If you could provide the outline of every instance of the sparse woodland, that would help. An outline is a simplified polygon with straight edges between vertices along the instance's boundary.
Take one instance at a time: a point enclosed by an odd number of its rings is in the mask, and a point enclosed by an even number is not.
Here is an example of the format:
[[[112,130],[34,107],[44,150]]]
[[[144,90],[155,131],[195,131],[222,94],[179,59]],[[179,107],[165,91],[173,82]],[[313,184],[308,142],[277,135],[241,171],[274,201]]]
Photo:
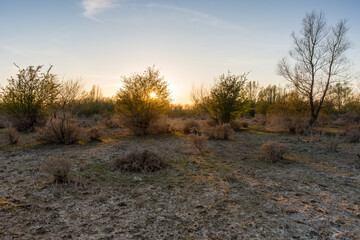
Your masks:
[[[286,86],[263,85],[251,80],[251,72],[238,75],[230,72],[219,75],[215,85],[196,89],[190,94],[194,104],[186,106],[172,104],[168,84],[156,67],[149,67],[143,72],[122,78],[123,87],[111,98],[103,97],[100,86],[93,86],[90,91],[86,91],[81,80],[60,81],[52,67],[38,66],[18,67],[18,74],[9,78],[7,86],[0,87],[0,239],[360,239],[360,93],[345,56],[351,44],[347,39],[347,22],[341,21],[333,27],[328,27],[322,13],[311,12],[304,17],[302,33],[292,35],[295,47],[290,53],[290,59],[284,58],[278,64],[278,73],[288,81]]]

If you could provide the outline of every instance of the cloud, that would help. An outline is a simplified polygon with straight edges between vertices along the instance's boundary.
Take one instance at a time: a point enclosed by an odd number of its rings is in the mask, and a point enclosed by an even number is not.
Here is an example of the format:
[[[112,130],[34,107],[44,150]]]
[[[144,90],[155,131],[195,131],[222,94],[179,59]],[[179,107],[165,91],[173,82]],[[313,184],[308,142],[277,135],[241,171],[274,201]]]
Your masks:
[[[82,0],[81,3],[81,5],[84,10],[83,15],[91,19],[99,22],[99,20],[94,16],[102,12],[107,9],[113,8],[117,6],[116,1],[117,0]]]
[[[192,16],[191,20],[196,21],[203,22],[210,25],[222,28],[229,29],[234,29],[243,31],[245,30],[240,27],[230,22],[228,22],[219,18],[211,16],[202,12],[190,9],[182,8],[173,6],[158,4],[148,4],[147,6],[151,8],[160,8],[172,10],[184,13]]]

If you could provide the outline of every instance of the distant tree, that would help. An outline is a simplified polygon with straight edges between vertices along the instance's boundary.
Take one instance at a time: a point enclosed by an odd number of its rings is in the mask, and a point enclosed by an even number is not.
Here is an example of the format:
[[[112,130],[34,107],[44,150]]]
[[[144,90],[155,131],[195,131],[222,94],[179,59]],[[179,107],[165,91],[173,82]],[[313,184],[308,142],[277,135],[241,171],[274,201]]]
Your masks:
[[[76,103],[76,102],[80,100],[81,96],[81,92],[83,91],[83,83],[82,81],[78,79],[79,80],[70,80],[62,82],[59,88],[59,94],[57,102],[58,104],[58,109],[64,116],[65,112],[72,112],[73,107]]]
[[[346,36],[348,30],[345,20],[340,20],[335,27],[328,28],[323,13],[317,13],[314,11],[304,17],[302,30],[299,36],[292,32],[292,36],[294,43],[294,48],[290,53],[291,58],[295,61],[293,68],[287,59],[283,58],[278,65],[278,73],[291,83],[303,97],[307,99],[309,105],[311,116],[309,123],[310,128],[317,119],[330,88],[334,83],[342,81],[347,78],[348,62],[345,53],[349,49],[350,44]]]
[[[53,109],[59,92],[59,84],[56,75],[50,73],[52,66],[50,66],[46,72],[41,72],[43,66],[30,66],[26,69],[22,69],[16,65],[19,71],[16,77],[11,77],[8,81],[8,85],[5,87],[1,87],[2,108],[7,113],[14,117],[14,125],[19,130],[23,130],[32,129],[38,122],[41,117],[49,113],[49,111]]]
[[[247,111],[249,107],[250,101],[246,98],[245,85],[247,78],[247,73],[240,75],[233,75],[229,71],[227,75],[223,74],[219,76],[215,85],[211,89],[208,94],[203,88],[197,91],[193,91],[192,95],[192,99],[195,105],[207,112],[215,119],[218,124],[227,123],[239,117],[241,113]]]
[[[352,89],[348,82],[343,82],[345,83],[337,83],[333,86],[331,88],[329,93],[331,98],[331,100],[335,106],[338,113],[342,113],[344,111],[344,107],[352,100]]]
[[[90,116],[96,114],[104,114],[113,113],[114,111],[115,102],[113,98],[108,98],[104,97],[101,88],[97,85],[93,85],[90,91],[82,91],[81,95],[77,101],[76,100],[73,108],[72,108],[74,113],[81,115]]]
[[[248,81],[245,88],[246,97],[250,102],[250,107],[248,111],[248,114],[253,117],[255,116],[255,109],[258,98],[258,95],[260,90],[260,86],[258,82],[252,81]]]
[[[277,85],[270,85],[265,88],[263,86],[259,91],[257,95],[257,100],[256,104],[255,109],[256,114],[261,114],[266,115],[270,108],[282,98],[283,98],[285,94],[285,90],[281,89],[282,88],[275,86]]]
[[[144,135],[148,134],[148,129],[151,123],[152,123],[168,110],[171,100],[167,82],[165,81],[163,76],[160,76],[160,72],[153,67],[148,67],[142,74],[135,74],[129,77],[124,77],[122,78],[124,86],[119,91],[117,94],[116,110],[126,118],[127,124],[137,135]]]

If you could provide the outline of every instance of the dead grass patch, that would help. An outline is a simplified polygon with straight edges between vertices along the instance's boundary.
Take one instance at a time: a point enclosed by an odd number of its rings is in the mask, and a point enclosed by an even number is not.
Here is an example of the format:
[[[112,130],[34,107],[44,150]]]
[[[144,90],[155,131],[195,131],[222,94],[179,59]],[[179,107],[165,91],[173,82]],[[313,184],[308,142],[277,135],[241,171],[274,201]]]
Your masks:
[[[162,134],[166,134],[171,132],[170,125],[168,119],[168,117],[164,115],[163,114],[160,118],[150,124],[149,128],[147,130],[147,134],[152,135]]]
[[[6,128],[4,133],[5,135],[6,140],[11,144],[17,144],[19,141],[19,134],[15,127],[9,126],[11,127]]]
[[[273,163],[278,161],[283,158],[283,155],[288,152],[288,147],[284,144],[282,144],[278,142],[268,141],[261,146],[260,150],[261,154],[261,159],[262,157],[265,161]]]
[[[104,134],[104,133],[100,127],[96,126],[91,128],[87,131],[87,135],[88,137],[91,141],[101,141],[100,139]]]
[[[349,131],[346,135],[346,138],[348,142],[353,143],[355,143],[360,142],[360,130],[353,130]]]
[[[132,152],[127,155],[126,156],[121,158],[117,158],[112,162],[111,167],[114,170],[118,169],[126,171],[135,172],[153,172],[161,170],[167,168],[169,165],[167,161],[162,157],[156,153],[149,150],[143,150],[145,151],[137,152]]]
[[[190,134],[187,138],[191,146],[195,147],[200,153],[206,153],[207,149],[206,145],[208,138],[207,136],[202,135],[202,136],[195,134]]]
[[[210,139],[223,140],[230,139],[230,138],[233,133],[233,131],[230,125],[231,124],[224,124],[222,125],[218,125],[207,129],[206,134],[209,138]]]
[[[55,178],[55,182],[66,182],[68,179],[69,174],[72,167],[72,166],[71,162],[67,159],[56,158],[54,157],[50,157],[44,162],[42,166],[42,170],[53,176]]]
[[[196,133],[194,134],[200,133],[200,124],[197,120],[193,119],[190,119],[186,121],[185,122],[182,128],[182,129],[185,134]]]

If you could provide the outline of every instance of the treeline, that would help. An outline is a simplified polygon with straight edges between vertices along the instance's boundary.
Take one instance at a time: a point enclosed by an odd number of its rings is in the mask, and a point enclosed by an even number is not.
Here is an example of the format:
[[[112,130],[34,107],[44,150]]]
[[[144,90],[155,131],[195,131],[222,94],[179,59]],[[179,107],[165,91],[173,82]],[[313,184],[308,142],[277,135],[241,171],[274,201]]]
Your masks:
[[[190,105],[171,104],[166,83],[160,75],[158,70],[150,67],[146,72],[151,75],[147,77],[139,75],[133,77],[133,86],[129,86],[112,97],[104,97],[100,87],[95,85],[89,91],[85,91],[81,80],[72,80],[60,82],[55,74],[51,73],[52,65],[46,71],[42,71],[43,66],[31,67],[24,69],[18,67],[19,73],[8,80],[8,85],[1,87],[0,109],[2,116],[6,116],[10,123],[19,130],[25,130],[32,129],[36,126],[45,124],[47,118],[59,116],[65,112],[76,116],[109,115],[124,112],[121,108],[121,93],[128,98],[125,104],[131,106],[125,111],[134,111],[138,114],[145,109],[136,109],[136,101],[153,92],[157,96],[146,101],[165,101],[162,106],[163,111],[157,114],[166,114],[171,117],[180,117],[206,114],[210,116],[220,124],[232,121],[239,117],[272,116],[288,116],[288,118],[300,118],[308,116],[309,108],[308,99],[298,92],[295,88],[272,85],[265,87],[254,81],[247,81],[247,74],[240,75],[224,74],[219,76],[217,84],[207,91],[203,88],[193,91],[191,96],[194,104]],[[333,118],[346,117],[360,118],[360,95],[353,90],[353,86],[347,81],[330,86],[327,96],[322,107],[321,115]],[[147,79],[152,82],[157,79],[162,81],[163,85],[146,86],[150,83],[144,83],[144,87],[140,85],[141,79]],[[164,99],[160,96],[165,93]],[[149,89],[140,90],[145,87]],[[135,101],[136,95],[139,99]]]
[[[257,114],[265,115],[280,112],[287,112],[297,114],[305,114],[309,109],[308,99],[304,97],[295,89],[288,87],[283,87],[274,85],[270,85],[266,87],[260,87],[258,83],[254,82],[249,82],[246,88],[247,90],[247,96],[251,103],[251,109],[245,114],[252,117],[253,117]],[[360,109],[360,93],[353,90],[355,88],[348,82],[341,83],[337,83],[333,86],[330,87],[329,92],[324,102],[321,113],[334,117],[338,117],[346,113],[357,113]]]

